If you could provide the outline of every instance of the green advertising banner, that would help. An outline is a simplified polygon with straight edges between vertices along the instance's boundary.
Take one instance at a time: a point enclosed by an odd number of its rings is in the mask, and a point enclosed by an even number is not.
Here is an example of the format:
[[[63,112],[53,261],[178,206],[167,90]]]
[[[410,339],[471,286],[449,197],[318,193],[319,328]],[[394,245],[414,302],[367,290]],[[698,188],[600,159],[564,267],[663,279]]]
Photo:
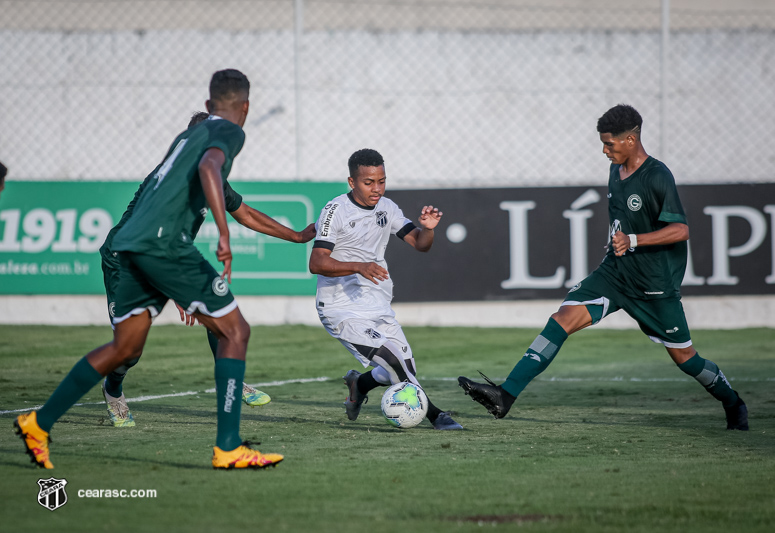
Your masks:
[[[0,199],[0,294],[100,294],[104,292],[99,250],[107,233],[119,219],[140,184],[132,182],[28,182],[8,181]],[[229,218],[233,263],[232,290],[238,295],[310,295],[315,293],[315,278],[308,272],[307,263],[312,244],[294,244],[253,232]],[[245,203],[298,231],[316,220],[323,206],[331,199],[347,190],[345,183],[257,182],[230,182]],[[220,271],[214,252],[217,243],[217,229],[209,213],[195,242],[207,259]]]

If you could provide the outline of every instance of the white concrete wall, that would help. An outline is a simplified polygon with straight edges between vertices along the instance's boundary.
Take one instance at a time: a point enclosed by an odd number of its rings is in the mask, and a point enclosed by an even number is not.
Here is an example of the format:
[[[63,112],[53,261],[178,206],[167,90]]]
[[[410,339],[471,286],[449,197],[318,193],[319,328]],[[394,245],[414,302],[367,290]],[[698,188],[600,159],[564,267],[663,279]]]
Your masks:
[[[399,322],[405,326],[451,326],[541,328],[560,303],[559,299],[515,302],[452,302],[409,304],[398,304],[394,306]],[[100,296],[1,296],[0,301],[0,324],[89,325],[108,325],[105,298]],[[747,296],[741,297],[717,296],[713,297],[686,297],[682,300],[691,329],[734,329],[760,327],[775,328],[775,296]],[[313,297],[237,297],[240,309],[251,325],[298,324],[320,326]],[[598,327],[612,329],[637,329],[636,323],[621,311],[603,319]],[[180,324],[178,311],[169,303],[156,320],[155,324]]]

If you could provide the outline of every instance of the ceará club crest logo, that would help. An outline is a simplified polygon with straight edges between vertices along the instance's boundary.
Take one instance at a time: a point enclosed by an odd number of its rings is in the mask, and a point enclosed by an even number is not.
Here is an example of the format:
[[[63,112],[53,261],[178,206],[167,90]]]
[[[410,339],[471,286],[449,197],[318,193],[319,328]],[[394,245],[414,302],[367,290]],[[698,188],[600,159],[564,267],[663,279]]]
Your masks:
[[[627,200],[627,204],[628,208],[632,211],[637,211],[641,209],[642,205],[642,200],[639,195],[635,194],[631,194]]]
[[[65,490],[67,483],[66,479],[56,479],[52,477],[47,479],[39,479],[38,484],[40,488],[38,495],[38,503],[42,506],[52,511],[56,510],[66,504],[68,499]]]

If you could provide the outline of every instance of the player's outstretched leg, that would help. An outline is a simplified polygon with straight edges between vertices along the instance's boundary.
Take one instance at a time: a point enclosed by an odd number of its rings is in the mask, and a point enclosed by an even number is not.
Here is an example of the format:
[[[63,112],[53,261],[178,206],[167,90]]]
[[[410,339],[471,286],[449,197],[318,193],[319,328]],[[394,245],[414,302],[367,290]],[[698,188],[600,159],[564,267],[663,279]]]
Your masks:
[[[697,380],[713,397],[722,402],[726,415],[727,429],[749,431],[747,406],[737,392],[732,389],[728,381],[717,365],[711,361],[700,357],[697,352],[689,360],[677,365],[683,372]]]
[[[416,377],[416,369],[414,358],[405,359],[398,355],[400,349],[389,340],[381,347],[372,352],[370,358],[379,367],[372,372],[378,374],[374,377],[378,380],[388,381],[393,384],[406,381],[421,387]],[[462,426],[453,420],[450,413],[442,411],[432,403],[429,397],[429,406],[426,417],[436,430],[463,430]]]
[[[267,394],[243,382],[242,395],[242,401],[247,405],[252,407],[265,405],[271,402],[271,397]],[[207,332],[208,343],[215,359],[216,357],[218,342],[217,336],[208,329]]]
[[[509,411],[516,398],[533,379],[546,369],[569,336],[561,325],[552,317],[548,321],[545,327],[532,343],[524,355],[513,369],[504,383],[500,387],[483,375],[487,384],[478,383],[461,376],[458,380],[459,384],[472,399],[481,404],[496,418],[503,418]]]

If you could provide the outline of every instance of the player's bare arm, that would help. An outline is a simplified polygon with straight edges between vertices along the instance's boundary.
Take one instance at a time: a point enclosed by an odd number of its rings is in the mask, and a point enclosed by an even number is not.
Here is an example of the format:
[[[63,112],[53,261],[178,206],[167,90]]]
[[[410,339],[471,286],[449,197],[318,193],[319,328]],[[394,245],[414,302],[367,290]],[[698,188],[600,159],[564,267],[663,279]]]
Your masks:
[[[332,251],[324,248],[314,248],[311,254],[309,264],[309,269],[312,274],[316,274],[328,277],[337,277],[355,274],[359,274],[370,281],[375,284],[388,279],[388,271],[376,263],[370,262],[341,262],[331,257]]]
[[[211,211],[219,232],[219,239],[216,254],[217,259],[224,264],[222,277],[231,283],[231,267],[232,255],[230,250],[229,233],[226,216],[221,169],[225,161],[225,154],[219,148],[210,148],[205,153],[199,163],[198,167],[201,183],[207,203]]]
[[[633,247],[662,245],[667,245],[688,240],[689,238],[689,230],[688,225],[681,223],[670,223],[665,227],[653,232],[635,235],[635,244],[630,236],[620,231],[616,232],[612,239],[612,243],[614,250],[616,256],[622,256],[628,250]]]
[[[423,252],[429,251],[432,246],[434,238],[434,230],[437,226],[443,214],[440,210],[431,205],[422,207],[420,218],[418,220],[419,227],[414,229],[405,236],[404,241],[412,246],[417,250]]]
[[[236,211],[231,212],[232,217],[242,225],[254,231],[291,242],[298,243],[307,243],[316,236],[315,225],[311,224],[301,231],[296,231],[281,224],[264,213],[257,210],[248,205],[243,202]]]

